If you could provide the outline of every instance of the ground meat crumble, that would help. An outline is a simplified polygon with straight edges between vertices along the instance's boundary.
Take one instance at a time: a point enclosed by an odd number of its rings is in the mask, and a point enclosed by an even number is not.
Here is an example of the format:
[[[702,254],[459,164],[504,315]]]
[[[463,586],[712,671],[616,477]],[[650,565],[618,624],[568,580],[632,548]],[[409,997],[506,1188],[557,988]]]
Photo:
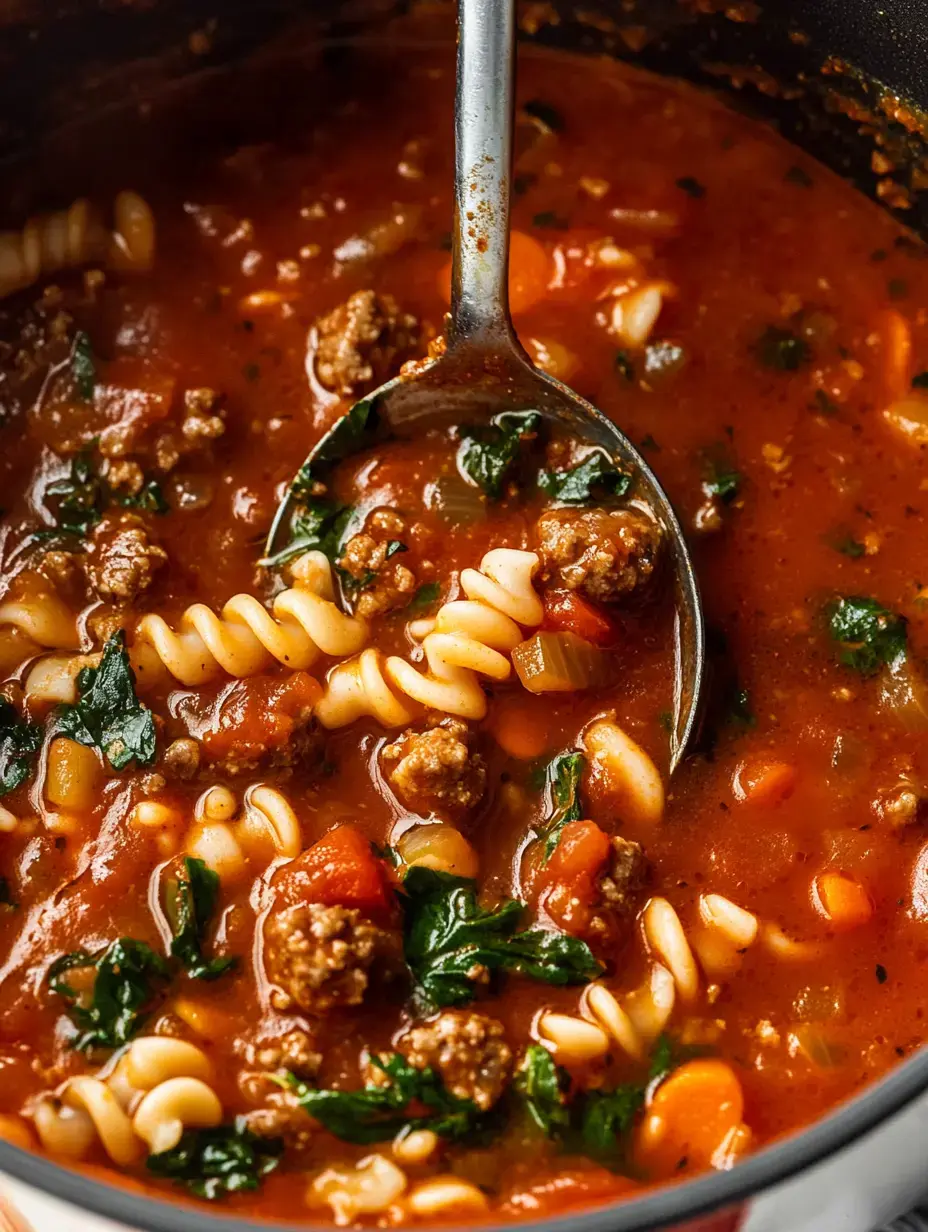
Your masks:
[[[436,721],[425,731],[410,730],[382,750],[381,762],[389,784],[403,804],[412,811],[424,816],[435,814],[452,820],[460,818],[480,803],[485,791],[487,776],[483,758],[472,750],[473,734],[462,720],[449,718]]]
[[[594,509],[578,510],[561,508],[546,511],[537,522],[536,535],[542,561],[542,569],[545,580],[578,592],[593,602],[610,603],[625,599],[646,588],[654,574],[658,563],[662,534],[659,525],[644,513],[633,509]]]
[[[149,533],[141,519],[129,514],[112,516],[106,515],[93,531],[90,553],[85,563],[86,574],[94,589],[101,598],[132,602],[151,585],[157,571],[167,563],[168,557],[164,549],[150,540]]]
[[[417,1070],[430,1067],[436,1071],[448,1092],[458,1098],[469,1100],[485,1111],[497,1101],[506,1087],[512,1069],[512,1052],[506,1040],[502,1023],[485,1015],[463,1009],[443,1012],[430,1022],[411,1027],[395,1040],[396,1050]],[[376,1085],[386,1085],[390,1080],[379,1066],[368,1063],[366,1080]]]
[[[271,999],[276,1010],[285,1011],[296,1007],[306,1013],[320,1016],[335,1006],[360,1005],[368,986],[370,969],[374,961],[392,948],[390,935],[361,916],[357,909],[309,903],[274,911],[269,916],[264,927],[264,958],[267,978],[276,986]]]
[[[408,532],[406,522],[399,514],[387,509],[378,509],[371,514],[363,531],[349,539],[338,562],[339,568],[351,577],[361,589],[355,604],[355,615],[367,618],[406,606],[412,597],[417,585],[416,575],[404,562],[401,555],[408,548],[402,537]]]
[[[370,289],[357,292],[317,322],[318,339],[315,368],[318,379],[323,386],[345,398],[368,392],[385,381],[419,350],[420,331],[416,318],[401,311],[395,300],[389,295],[380,296]]]

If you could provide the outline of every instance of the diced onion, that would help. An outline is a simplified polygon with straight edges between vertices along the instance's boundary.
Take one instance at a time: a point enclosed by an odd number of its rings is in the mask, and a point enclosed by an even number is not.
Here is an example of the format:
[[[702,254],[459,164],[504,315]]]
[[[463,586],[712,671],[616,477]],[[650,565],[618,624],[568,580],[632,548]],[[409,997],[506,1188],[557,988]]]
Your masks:
[[[565,692],[585,689],[596,683],[603,683],[605,657],[599,648],[570,632],[541,632],[524,641],[512,651],[513,665],[524,687],[533,692]]]
[[[487,512],[486,500],[480,489],[465,481],[459,474],[444,475],[426,489],[426,506],[435,512],[446,522],[451,525],[466,525],[486,518]]]

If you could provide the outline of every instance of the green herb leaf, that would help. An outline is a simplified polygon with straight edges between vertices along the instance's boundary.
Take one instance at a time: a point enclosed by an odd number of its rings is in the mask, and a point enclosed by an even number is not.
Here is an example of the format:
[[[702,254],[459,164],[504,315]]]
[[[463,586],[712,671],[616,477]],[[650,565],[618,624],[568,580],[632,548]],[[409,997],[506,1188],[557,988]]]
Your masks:
[[[418,587],[406,609],[407,613],[418,613],[428,609],[439,599],[441,592],[440,584],[436,582],[428,582]]]
[[[485,972],[513,971],[552,985],[577,984],[596,977],[602,970],[586,944],[575,937],[548,930],[516,931],[524,913],[524,905],[516,900],[505,900],[489,911],[479,904],[474,881],[418,866],[409,869],[403,883],[404,937],[405,958],[415,984],[415,997],[421,1007],[437,1007],[466,1004],[474,997],[478,981]]]
[[[96,367],[89,337],[85,331],[78,331],[75,336],[71,354],[71,371],[77,391],[82,400],[89,402],[93,399],[96,382]]]
[[[215,909],[219,891],[219,877],[202,859],[186,857],[183,863],[185,876],[171,877],[166,884],[165,909],[172,931],[171,954],[182,962],[191,977],[207,981],[215,980],[235,965],[236,960],[233,956],[206,960],[202,951],[203,938]]]
[[[294,514],[291,524],[291,539],[285,547],[271,557],[262,559],[260,563],[266,568],[274,568],[308,551],[317,550],[323,552],[333,564],[342,554],[348,524],[354,511],[353,507],[340,505],[324,500],[307,498],[305,502]]]
[[[379,411],[380,397],[376,395],[357,402],[320,438],[294,480],[294,496],[310,491],[322,469],[345,459],[374,443],[382,426]]]
[[[853,669],[864,675],[872,675],[882,666],[904,658],[907,653],[907,624],[906,619],[884,607],[872,597],[850,596],[841,598],[830,608],[829,627],[831,636],[838,645],[838,659],[840,663]]]
[[[500,498],[505,477],[518,454],[522,441],[537,433],[541,425],[541,415],[536,410],[504,412],[495,416],[488,427],[466,427],[461,429],[462,442],[457,455],[458,468],[464,476],[481,489],[492,499]]]
[[[164,515],[170,512],[170,508],[164,496],[160,486],[155,480],[148,480],[137,493],[114,494],[116,503],[123,507]]]
[[[552,499],[564,504],[585,504],[597,502],[607,496],[625,496],[632,485],[632,475],[621,469],[604,449],[595,449],[574,468],[550,471],[546,470],[539,471],[538,484]]]
[[[68,476],[50,484],[44,489],[43,498],[52,498],[55,503],[53,514],[55,522],[54,532],[84,537],[100,520],[107,509],[113,505],[161,514],[170,512],[158,482],[149,479],[137,494],[121,493],[111,488],[98,474],[92,448],[88,448],[72,457]]]
[[[866,551],[864,544],[856,540],[850,533],[840,536],[833,541],[832,545],[836,551],[852,559],[858,559],[864,555]]]
[[[726,717],[731,724],[744,728],[751,728],[756,725],[757,719],[751,708],[750,697],[747,689],[741,688],[735,683],[727,711]]]
[[[768,326],[756,343],[755,352],[760,362],[766,367],[781,371],[794,371],[810,360],[812,353],[807,341],[789,330],[776,326]]]
[[[742,475],[723,459],[714,459],[709,462],[707,468],[707,476],[703,482],[703,490],[707,496],[714,497],[726,505],[731,504],[739,493],[742,481]]]
[[[7,794],[24,782],[31,772],[34,760],[42,742],[42,730],[40,726],[21,719],[15,707],[6,698],[0,698],[0,796]]]
[[[185,1131],[176,1148],[147,1156],[146,1165],[151,1174],[182,1184],[199,1198],[214,1201],[228,1194],[257,1190],[262,1179],[277,1168],[284,1149],[283,1139],[259,1136],[249,1131],[244,1119],[240,1117],[231,1125],[222,1125],[214,1128]]]
[[[289,1074],[286,1084],[295,1094],[302,1107],[339,1139],[360,1145],[368,1145],[391,1139],[403,1130],[430,1129],[441,1137],[463,1140],[486,1128],[486,1117],[474,1102],[456,1097],[447,1091],[437,1073],[430,1067],[416,1068],[395,1052],[384,1059],[373,1054],[370,1061],[383,1072],[385,1080],[383,1084],[370,1083],[360,1090],[340,1090],[312,1088]],[[417,1106],[415,1115],[406,1111],[413,1100]]]
[[[585,766],[585,757],[580,751],[558,754],[548,765],[545,772],[546,820],[543,829],[544,844],[543,863],[547,863],[557,846],[564,828],[568,823],[581,818],[582,810],[579,793],[581,779]]]
[[[636,1116],[644,1104],[645,1088],[639,1084],[623,1084],[610,1091],[592,1090],[585,1092],[579,1102],[579,1132],[585,1148],[591,1154],[599,1157],[610,1156],[615,1153],[619,1141],[631,1128]]]
[[[566,1133],[570,1125],[570,1113],[565,1097],[569,1084],[568,1072],[557,1066],[548,1050],[541,1045],[533,1044],[528,1047],[514,1078],[514,1087],[523,1100],[530,1117],[546,1136],[556,1138]]]
[[[135,692],[135,678],[125,646],[125,633],[121,629],[106,642],[100,664],[95,668],[84,668],[77,677],[78,703],[60,706],[54,714],[52,733],[68,737],[86,746],[100,749],[114,769],[121,770],[133,761],[140,766],[152,764],[156,754],[156,730],[153,713],[140,703]]]
[[[129,1040],[142,1022],[141,1010],[153,999],[153,982],[169,977],[167,962],[146,944],[130,938],[121,938],[95,954],[80,950],[69,953],[53,963],[47,975],[50,988],[69,1002],[69,1012],[81,1031],[72,1046],[80,1050],[92,1047],[118,1048]],[[65,977],[70,970],[92,968],[96,971],[89,1000],[74,990]]]
[[[705,196],[706,191],[705,186],[692,176],[686,176],[678,178],[675,182],[677,186],[688,195],[695,199],[699,199]]]

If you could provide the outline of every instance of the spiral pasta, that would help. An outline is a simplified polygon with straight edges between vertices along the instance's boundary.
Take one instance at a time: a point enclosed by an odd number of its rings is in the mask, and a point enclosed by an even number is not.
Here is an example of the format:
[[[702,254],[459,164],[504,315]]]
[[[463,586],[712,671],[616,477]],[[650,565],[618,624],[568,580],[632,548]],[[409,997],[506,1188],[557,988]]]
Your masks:
[[[536,554],[512,549],[493,549],[484,555],[479,570],[464,569],[459,582],[467,598],[445,604],[434,619],[411,622],[407,630],[421,642],[427,669],[423,671],[398,655],[385,658],[373,650],[332,669],[328,677],[326,691],[316,710],[317,719],[328,729],[343,726],[367,714],[389,727],[409,722],[415,711],[403,700],[408,698],[417,706],[469,719],[481,719],[487,711],[486,696],[477,679],[478,674],[500,682],[508,677],[512,668],[507,653],[523,640],[522,628],[540,625],[544,608],[531,580],[540,563]]]
[[[186,854],[203,860],[224,879],[243,873],[250,858],[296,857],[302,848],[302,838],[298,819],[286,798],[276,789],[264,784],[255,784],[245,792],[241,818],[234,820],[238,807],[234,796],[226,787],[216,786],[208,789],[197,803],[194,822],[183,844]]]
[[[151,650],[171,675],[189,688],[203,684],[224,673],[241,679],[263,671],[275,660],[294,670],[306,670],[321,654],[341,656],[357,653],[368,637],[368,626],[362,619],[344,614],[336,606],[331,567],[323,553],[315,551],[304,554],[293,566],[294,585],[274,598],[271,614],[256,597],[243,593],[233,596],[218,614],[204,604],[193,604],[182,615],[178,632],[174,632],[161,616],[148,614],[139,622],[134,650],[141,669],[146,670],[145,649]]]
[[[142,197],[132,191],[122,191],[116,197],[113,209],[113,231],[109,232],[91,205],[84,199],[78,199],[67,209],[31,217],[21,230],[0,233],[0,299],[32,285],[41,277],[98,261],[122,272],[150,269],[154,257],[155,225],[151,209]]]
[[[33,648],[31,653],[35,653],[37,647],[76,650],[80,644],[75,616],[59,597],[50,591],[44,591],[19,599],[10,599],[0,605],[0,638],[19,640],[21,645]],[[21,657],[29,657],[28,649]]]

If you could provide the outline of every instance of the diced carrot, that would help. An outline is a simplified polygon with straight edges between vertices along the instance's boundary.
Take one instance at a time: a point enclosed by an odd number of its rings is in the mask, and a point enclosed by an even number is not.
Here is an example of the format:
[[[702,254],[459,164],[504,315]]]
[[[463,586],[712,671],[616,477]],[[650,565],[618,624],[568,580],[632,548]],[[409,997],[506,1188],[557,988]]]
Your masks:
[[[572,632],[582,638],[597,645],[612,645],[617,639],[617,628],[605,613],[573,591],[563,590],[553,590],[546,593],[544,603],[546,627]]]
[[[509,296],[511,313],[517,314],[528,310],[545,297],[551,277],[551,264],[548,254],[542,244],[526,233],[513,231],[510,238]],[[439,290],[446,303],[450,303],[451,293],[451,264],[450,259],[441,269],[439,277]]]
[[[740,802],[768,806],[778,805],[792,795],[796,785],[797,773],[795,766],[787,762],[761,759],[750,759],[740,763],[732,777],[732,790],[736,800]]]
[[[588,820],[575,820],[567,823],[562,830],[560,839],[546,867],[548,880],[575,880],[594,875],[599,872],[609,855],[610,849],[610,839],[597,824]]]
[[[529,698],[514,697],[499,700],[494,708],[490,724],[493,735],[499,745],[509,756],[522,760],[532,760],[541,756],[551,747],[552,737],[549,731],[547,711]]]
[[[867,888],[855,878],[840,872],[830,871],[819,874],[814,880],[812,895],[816,909],[833,927],[844,930],[853,929],[869,922],[873,915],[874,905]]]
[[[331,830],[286,868],[279,884],[279,894],[289,902],[302,901],[383,911],[389,904],[387,877],[383,865],[374,854],[367,838],[352,825],[340,825]]]
[[[910,383],[911,341],[911,331],[908,323],[903,315],[895,309],[886,309],[881,315],[879,331],[882,337],[883,349],[884,394],[888,402],[901,398],[909,391]]]
[[[681,1160],[686,1160],[688,1168],[700,1170],[713,1166],[713,1158],[731,1139],[732,1132],[743,1123],[744,1103],[740,1081],[730,1065],[716,1058],[703,1058],[684,1063],[658,1087],[642,1121],[636,1140],[636,1159],[652,1178],[667,1177],[678,1173]]]

